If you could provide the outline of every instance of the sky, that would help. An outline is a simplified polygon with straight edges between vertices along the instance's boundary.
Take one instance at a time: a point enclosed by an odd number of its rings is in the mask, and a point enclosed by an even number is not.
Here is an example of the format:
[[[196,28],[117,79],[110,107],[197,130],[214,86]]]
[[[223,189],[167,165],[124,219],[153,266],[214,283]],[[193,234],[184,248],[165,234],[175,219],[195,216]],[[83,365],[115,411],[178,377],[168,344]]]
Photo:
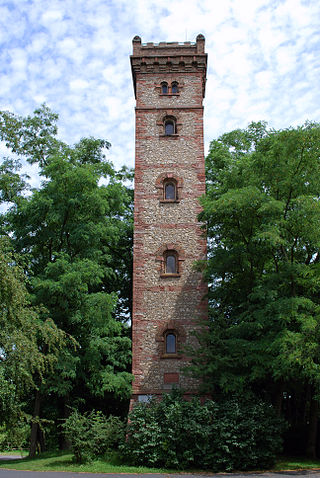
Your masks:
[[[134,165],[134,98],[129,57],[132,52],[132,38],[138,34],[144,42],[175,41],[194,41],[200,32],[205,36],[208,61],[204,124],[206,152],[211,141],[223,133],[238,128],[245,128],[251,121],[266,120],[272,128],[281,129],[302,124],[307,120],[320,121],[320,0],[162,0],[0,0],[0,108],[24,116],[30,114],[43,102],[59,115],[59,138],[72,145],[82,137],[92,136],[109,140],[112,145],[107,157],[118,167]]]

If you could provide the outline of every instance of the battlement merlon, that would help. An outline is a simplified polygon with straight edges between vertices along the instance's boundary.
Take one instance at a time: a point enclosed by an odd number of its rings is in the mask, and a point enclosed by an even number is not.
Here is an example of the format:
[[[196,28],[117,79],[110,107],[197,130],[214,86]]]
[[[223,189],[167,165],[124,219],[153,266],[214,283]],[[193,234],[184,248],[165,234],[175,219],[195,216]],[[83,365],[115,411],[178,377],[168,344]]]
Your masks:
[[[142,43],[140,36],[135,36],[132,41],[133,45],[133,54],[130,58],[135,96],[136,94],[136,73],[153,73],[157,72],[161,73],[176,72],[186,73],[187,72],[201,71],[203,79],[203,98],[205,95],[205,89],[207,65],[207,55],[205,52],[205,38],[201,33],[196,37],[196,42],[176,42]]]

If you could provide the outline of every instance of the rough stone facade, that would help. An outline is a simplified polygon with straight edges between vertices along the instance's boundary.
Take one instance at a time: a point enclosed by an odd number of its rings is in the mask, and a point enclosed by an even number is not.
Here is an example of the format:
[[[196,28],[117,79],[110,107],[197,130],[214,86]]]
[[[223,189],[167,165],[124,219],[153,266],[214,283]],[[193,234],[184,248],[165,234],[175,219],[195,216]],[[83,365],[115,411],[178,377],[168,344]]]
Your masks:
[[[160,395],[176,385],[184,389],[187,394],[195,394],[199,384],[194,380],[183,375],[180,371],[188,364],[188,358],[183,351],[184,345],[197,342],[192,333],[199,327],[199,320],[207,317],[206,286],[199,272],[194,269],[194,262],[206,258],[206,238],[197,217],[201,209],[198,199],[205,191],[204,151],[203,140],[203,101],[205,88],[207,56],[204,51],[204,36],[198,35],[196,43],[176,43],[142,44],[139,36],[134,38],[131,62],[136,101],[135,209],[134,216],[133,322],[133,371],[134,377],[132,403],[136,400],[145,401],[149,395]],[[168,181],[175,190],[174,198],[166,198],[166,185]],[[168,272],[167,256],[174,256],[175,268]],[[173,123],[174,131],[169,134],[166,130],[166,121]],[[173,340],[174,345],[170,345],[169,340]]]

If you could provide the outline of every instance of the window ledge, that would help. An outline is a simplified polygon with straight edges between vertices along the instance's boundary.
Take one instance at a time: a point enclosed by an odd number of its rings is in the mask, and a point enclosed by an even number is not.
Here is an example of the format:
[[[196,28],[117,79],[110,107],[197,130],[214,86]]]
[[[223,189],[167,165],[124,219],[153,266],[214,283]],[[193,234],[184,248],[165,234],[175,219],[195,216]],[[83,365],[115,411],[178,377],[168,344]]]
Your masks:
[[[175,353],[165,353],[161,355],[161,359],[180,359],[182,358],[179,354]]]
[[[161,273],[160,276],[162,278],[178,278],[180,277],[180,273]]]
[[[178,199],[173,200],[169,199],[164,199],[160,200],[160,203],[178,203],[181,201]]]
[[[168,96],[166,97],[176,96],[180,96],[180,95],[179,91],[178,93],[161,93],[158,95],[164,97]]]
[[[161,134],[158,136],[161,138],[166,138],[177,139],[179,136],[179,134],[173,134],[169,135]]]

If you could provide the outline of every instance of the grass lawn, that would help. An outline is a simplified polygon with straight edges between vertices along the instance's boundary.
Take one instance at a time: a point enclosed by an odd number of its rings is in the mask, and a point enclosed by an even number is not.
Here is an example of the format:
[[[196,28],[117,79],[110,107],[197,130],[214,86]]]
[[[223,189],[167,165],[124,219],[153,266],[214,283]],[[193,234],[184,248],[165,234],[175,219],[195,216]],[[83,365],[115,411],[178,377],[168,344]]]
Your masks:
[[[24,458],[20,460],[0,460],[0,468],[34,471],[59,471],[82,472],[105,473],[172,473],[173,470],[153,468],[128,466],[120,463],[119,457],[115,454],[105,459],[97,460],[87,464],[76,464],[72,461],[73,455],[67,452],[45,452],[39,457],[32,459]]]
[[[47,452],[34,459],[29,459],[26,457],[16,461],[8,460],[0,460],[0,468],[35,471],[59,471],[82,472],[105,473],[133,473],[137,474],[148,473],[176,473],[182,471],[155,468],[137,467],[121,464],[120,459],[116,453],[107,458],[98,460],[88,464],[75,464],[72,460],[72,454],[67,452]],[[287,470],[296,470],[320,468],[320,460],[313,460],[305,458],[299,458],[281,457],[277,462],[273,469],[274,471]],[[13,452],[0,452],[1,455],[7,454],[21,456],[21,452],[17,451]],[[188,470],[191,474],[195,470]],[[24,456],[27,453],[23,452]]]
[[[309,469],[320,468],[320,459],[311,459],[303,457],[282,457],[278,459],[274,468],[275,471],[284,470],[292,470]]]
[[[0,451],[0,455],[8,455],[12,456],[15,455],[20,457],[22,456],[24,457],[28,455],[28,452],[25,450],[14,450],[10,451]]]

